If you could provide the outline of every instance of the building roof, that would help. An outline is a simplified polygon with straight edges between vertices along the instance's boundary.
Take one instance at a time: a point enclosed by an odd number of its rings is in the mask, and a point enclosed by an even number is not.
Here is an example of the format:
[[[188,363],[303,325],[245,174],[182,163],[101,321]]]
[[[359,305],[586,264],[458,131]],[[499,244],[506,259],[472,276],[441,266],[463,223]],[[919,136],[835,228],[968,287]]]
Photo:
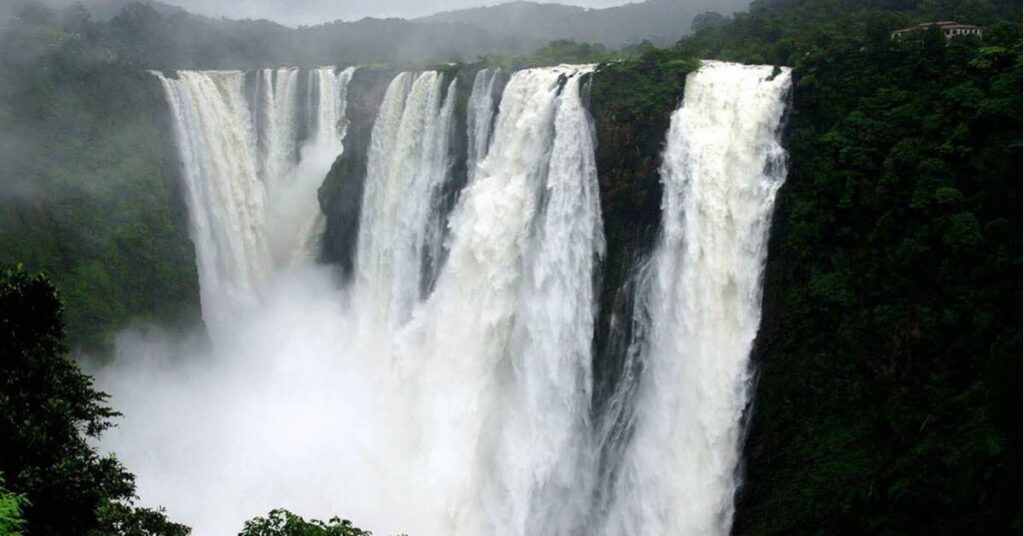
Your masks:
[[[903,32],[922,29],[926,29],[932,27],[938,27],[941,29],[980,29],[979,26],[951,21],[940,21],[936,22],[923,23],[910,27],[897,30],[895,32]]]

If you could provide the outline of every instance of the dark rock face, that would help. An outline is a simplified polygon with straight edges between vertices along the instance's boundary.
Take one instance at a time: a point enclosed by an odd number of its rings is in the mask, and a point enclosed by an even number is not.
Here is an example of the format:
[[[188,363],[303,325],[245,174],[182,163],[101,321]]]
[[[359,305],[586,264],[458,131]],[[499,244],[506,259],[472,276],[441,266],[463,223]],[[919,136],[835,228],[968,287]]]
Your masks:
[[[686,72],[660,69],[641,63],[626,69],[606,65],[594,74],[590,88],[590,107],[596,130],[596,153],[602,214],[606,241],[606,253],[599,283],[599,316],[595,335],[594,392],[596,411],[604,411],[603,405],[619,386],[629,342],[633,309],[632,285],[628,284],[636,269],[643,264],[655,244],[660,227],[662,188],[659,175],[662,150],[671,115],[683,93]]]
[[[376,115],[389,83],[399,71],[389,68],[362,67],[355,72],[348,87],[346,117],[349,122],[343,143],[344,152],[334,163],[318,192],[319,204],[327,219],[320,260],[338,266],[344,278],[350,277],[354,267],[354,258],[357,244],[361,203],[367,163],[367,156]]]

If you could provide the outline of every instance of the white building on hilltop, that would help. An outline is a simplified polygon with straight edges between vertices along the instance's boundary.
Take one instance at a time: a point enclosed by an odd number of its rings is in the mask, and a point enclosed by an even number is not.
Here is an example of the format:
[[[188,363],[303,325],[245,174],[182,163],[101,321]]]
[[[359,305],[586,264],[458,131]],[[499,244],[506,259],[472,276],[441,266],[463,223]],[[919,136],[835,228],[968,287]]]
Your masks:
[[[933,27],[940,29],[946,38],[949,39],[966,35],[973,35],[982,36],[982,29],[976,25],[965,24],[949,21],[941,21],[932,23],[924,23],[914,26],[893,31],[891,34],[892,39],[899,38],[908,33],[916,31],[925,31]]]

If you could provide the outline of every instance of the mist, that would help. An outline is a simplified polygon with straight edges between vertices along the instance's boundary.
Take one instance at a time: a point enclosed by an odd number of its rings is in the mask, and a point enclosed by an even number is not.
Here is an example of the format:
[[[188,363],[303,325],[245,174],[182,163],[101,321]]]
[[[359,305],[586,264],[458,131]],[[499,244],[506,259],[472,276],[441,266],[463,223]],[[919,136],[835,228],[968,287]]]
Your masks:
[[[316,24],[338,20],[352,21],[368,17],[381,18],[412,18],[426,16],[444,11],[500,4],[502,0],[386,0],[374,2],[367,2],[360,0],[298,0],[290,2],[282,0],[242,0],[228,4],[212,0],[169,0],[167,4],[172,4],[203,15],[236,19],[266,19],[292,26]],[[594,8],[603,8],[629,3],[625,0],[553,0],[556,3]]]
[[[276,276],[266,286],[261,306],[239,311],[212,343],[198,333],[184,339],[155,330],[128,330],[118,336],[115,362],[95,372],[99,386],[114,395],[113,402],[125,413],[121,424],[106,435],[102,444],[140,475],[138,491],[143,503],[166,506],[172,516],[193,527],[197,535],[235,533],[243,521],[281,507],[309,516],[327,518],[340,513],[383,535],[405,532],[438,533],[434,484],[410,477],[418,473],[415,453],[407,450],[411,428],[405,417],[408,409],[396,406],[396,390],[409,389],[399,378],[388,377],[388,349],[361,339],[347,308],[348,296],[336,286],[329,269],[307,265]]]

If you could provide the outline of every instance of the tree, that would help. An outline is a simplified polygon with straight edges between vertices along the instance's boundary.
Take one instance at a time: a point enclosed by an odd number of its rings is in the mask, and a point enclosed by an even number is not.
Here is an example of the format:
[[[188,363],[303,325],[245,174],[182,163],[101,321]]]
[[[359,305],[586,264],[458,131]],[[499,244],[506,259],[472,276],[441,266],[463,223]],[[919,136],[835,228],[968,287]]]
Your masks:
[[[728,20],[725,16],[717,12],[713,12],[709,11],[696,16],[691,23],[691,30],[694,32],[699,32],[708,29],[718,27],[726,23]]]
[[[14,493],[7,490],[4,485],[4,480],[2,474],[0,474],[0,536],[21,536],[24,523],[22,511],[26,503],[24,495]]]
[[[244,528],[238,536],[372,536],[370,532],[354,527],[350,521],[335,517],[326,522],[313,519],[308,521],[286,510],[277,509],[272,511],[265,517],[256,518],[246,522]]]
[[[34,536],[188,535],[188,528],[167,521],[162,512],[134,507],[134,477],[112,456],[101,456],[88,442],[110,427],[118,414],[106,405],[107,395],[94,389],[91,378],[83,373],[67,356],[62,323],[63,308],[55,289],[44,276],[30,274],[19,268],[0,270],[0,471],[7,475],[9,489],[20,497],[19,506],[24,507],[25,530]]]

